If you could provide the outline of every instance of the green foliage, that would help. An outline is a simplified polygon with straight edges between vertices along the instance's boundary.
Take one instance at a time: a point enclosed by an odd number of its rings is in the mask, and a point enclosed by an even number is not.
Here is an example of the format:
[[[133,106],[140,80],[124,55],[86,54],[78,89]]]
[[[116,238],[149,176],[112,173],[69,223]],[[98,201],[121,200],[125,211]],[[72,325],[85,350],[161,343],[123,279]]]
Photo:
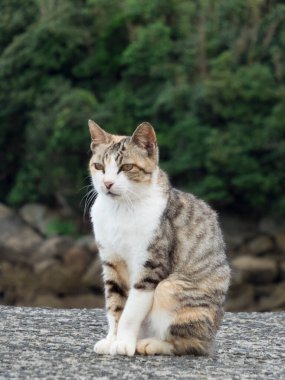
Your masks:
[[[79,191],[87,174],[89,139],[86,119],[93,118],[111,132],[129,134],[143,120],[151,121],[157,130],[161,151],[161,161],[175,185],[189,190],[221,207],[229,207],[256,214],[285,212],[284,179],[285,145],[285,89],[284,82],[285,6],[282,1],[206,0],[198,2],[191,0],[157,0],[146,2],[131,0],[114,1],[90,0],[28,0],[25,4],[16,0],[3,0],[1,4],[0,27],[0,149],[1,153],[0,168],[0,198],[17,206],[28,201],[67,202],[75,207],[79,206]]]
[[[58,199],[65,198],[75,201],[79,193],[74,189],[79,189],[86,174],[83,169],[87,167],[86,157],[83,153],[88,150],[89,133],[87,128],[82,128],[82,119],[96,111],[97,102],[93,95],[84,89],[72,88],[69,83],[61,78],[53,77],[42,90],[41,96],[35,102],[34,110],[30,113],[30,122],[26,128],[25,142],[28,146],[25,158],[20,171],[16,175],[14,186],[9,195],[10,203],[19,204],[25,199],[36,201],[39,193],[47,201],[52,201],[52,196]]]
[[[74,236],[79,236],[79,233],[77,225],[72,221],[70,220],[63,220],[59,218],[53,218],[55,219],[51,221],[47,227],[47,235],[49,236],[62,235],[66,235],[76,237]]]

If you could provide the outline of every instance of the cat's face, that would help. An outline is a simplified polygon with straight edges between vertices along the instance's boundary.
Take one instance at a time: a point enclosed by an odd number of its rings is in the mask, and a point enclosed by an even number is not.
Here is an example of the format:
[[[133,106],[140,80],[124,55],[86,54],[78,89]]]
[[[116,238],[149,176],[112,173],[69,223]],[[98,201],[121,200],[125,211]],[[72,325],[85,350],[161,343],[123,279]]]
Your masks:
[[[93,154],[89,164],[89,168],[93,184],[97,192],[113,199],[131,201],[139,198],[147,185],[148,187],[151,183],[153,174],[158,165],[158,151],[155,133],[151,125],[145,122],[139,126],[131,137],[113,135],[109,134],[103,130],[93,121],[89,121],[89,127],[92,139],[91,148]]]

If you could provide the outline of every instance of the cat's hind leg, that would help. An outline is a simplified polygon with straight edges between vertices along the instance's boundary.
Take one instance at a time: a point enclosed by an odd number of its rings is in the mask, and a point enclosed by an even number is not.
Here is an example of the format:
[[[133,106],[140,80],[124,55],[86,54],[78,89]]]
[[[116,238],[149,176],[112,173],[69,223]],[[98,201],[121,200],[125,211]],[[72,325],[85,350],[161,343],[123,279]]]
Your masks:
[[[162,340],[155,338],[147,338],[138,341],[136,346],[136,350],[138,354],[145,355],[172,355],[173,353],[174,346],[172,344]]]
[[[137,352],[145,355],[166,354],[176,354],[181,355],[185,354],[202,355],[206,355],[210,353],[217,329],[220,317],[220,309],[211,304],[211,296],[203,289],[198,289],[182,280],[175,278],[169,278],[160,282],[155,291],[153,306],[149,315],[152,326],[154,338],[145,339],[138,342],[137,347]]]

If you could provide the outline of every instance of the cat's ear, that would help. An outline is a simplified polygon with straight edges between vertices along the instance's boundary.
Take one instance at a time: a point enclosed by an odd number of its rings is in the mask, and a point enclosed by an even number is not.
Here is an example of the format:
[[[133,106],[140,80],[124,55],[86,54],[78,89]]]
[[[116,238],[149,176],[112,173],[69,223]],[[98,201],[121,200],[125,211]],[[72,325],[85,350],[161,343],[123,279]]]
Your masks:
[[[93,121],[89,119],[88,124],[92,141],[91,146],[92,151],[97,145],[102,144],[108,144],[111,140],[111,135],[106,132]]]
[[[157,143],[156,136],[154,129],[151,124],[150,124],[146,122],[142,122],[136,129],[131,138],[132,142],[147,151],[149,156],[152,156],[155,152],[157,147]]]

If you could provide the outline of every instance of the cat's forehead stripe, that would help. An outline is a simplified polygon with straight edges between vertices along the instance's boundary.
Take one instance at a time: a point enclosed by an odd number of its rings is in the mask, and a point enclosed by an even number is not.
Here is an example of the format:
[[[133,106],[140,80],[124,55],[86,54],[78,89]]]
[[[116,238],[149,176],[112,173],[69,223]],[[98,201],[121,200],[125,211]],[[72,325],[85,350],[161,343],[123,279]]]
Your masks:
[[[125,144],[126,146],[126,142],[130,139],[128,137],[124,137],[126,138],[122,138],[119,142],[113,142],[106,150],[103,158],[104,162],[108,162],[108,157],[113,156],[114,156],[116,162],[118,162],[118,164],[121,164],[123,157],[123,153],[126,149]]]

